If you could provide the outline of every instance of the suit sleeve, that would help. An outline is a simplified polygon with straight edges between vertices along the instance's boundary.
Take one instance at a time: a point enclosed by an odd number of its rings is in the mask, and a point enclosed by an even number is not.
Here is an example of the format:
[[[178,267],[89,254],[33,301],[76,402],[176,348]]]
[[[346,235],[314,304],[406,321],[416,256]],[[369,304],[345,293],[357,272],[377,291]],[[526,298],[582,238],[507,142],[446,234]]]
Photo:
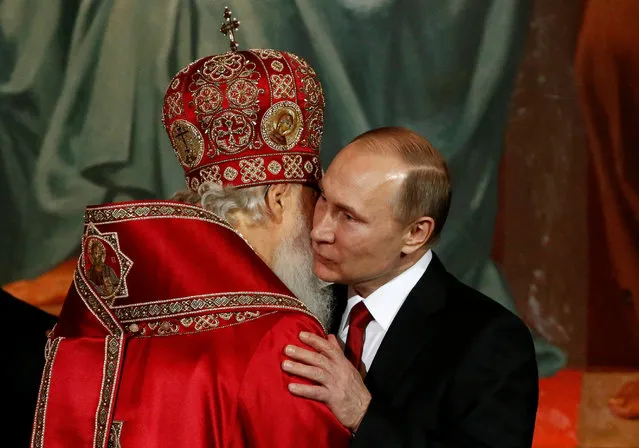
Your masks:
[[[538,401],[538,376],[534,348],[530,332],[517,317],[509,314],[496,319],[480,334],[463,359],[451,379],[447,402],[454,411],[443,419],[443,427],[433,430],[426,429],[423,418],[415,415],[407,415],[374,396],[353,442],[354,447],[381,447],[468,448],[472,447],[501,448],[531,448]],[[419,397],[421,401],[429,397]]]
[[[284,360],[283,350],[287,344],[302,345],[298,337],[300,331],[307,331],[324,336],[320,326],[304,316],[287,316],[280,320],[262,340],[249,365],[241,386],[238,407],[238,413],[244,445],[256,448],[277,447],[298,447],[311,446],[319,448],[328,447],[347,447],[352,439],[350,432],[339,422],[325,405],[292,395],[287,388],[291,377],[281,369],[281,364]],[[302,382],[297,377],[294,382]]]

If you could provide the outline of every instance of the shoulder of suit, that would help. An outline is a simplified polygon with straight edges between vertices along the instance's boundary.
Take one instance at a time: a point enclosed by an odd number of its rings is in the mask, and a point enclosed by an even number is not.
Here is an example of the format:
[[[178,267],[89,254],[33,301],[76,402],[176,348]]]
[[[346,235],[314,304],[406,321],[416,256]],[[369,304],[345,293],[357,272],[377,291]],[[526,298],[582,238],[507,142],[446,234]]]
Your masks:
[[[456,319],[461,319],[468,322],[468,325],[473,326],[483,327],[497,321],[504,322],[508,322],[512,325],[526,327],[521,318],[493,299],[473,288],[465,284],[449,273],[447,273],[447,307],[451,312],[456,314]]]

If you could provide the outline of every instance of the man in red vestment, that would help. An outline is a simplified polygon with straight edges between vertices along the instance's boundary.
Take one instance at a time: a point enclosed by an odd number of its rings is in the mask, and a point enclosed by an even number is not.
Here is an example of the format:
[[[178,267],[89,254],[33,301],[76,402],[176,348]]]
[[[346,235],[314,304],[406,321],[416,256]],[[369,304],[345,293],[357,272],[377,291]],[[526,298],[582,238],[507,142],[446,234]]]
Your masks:
[[[89,207],[86,212],[81,256],[58,323],[49,337],[32,438],[32,447],[303,447],[347,447],[351,435],[324,405],[290,395],[280,369],[283,347],[296,341],[300,330],[324,336],[331,301],[312,272],[309,232],[316,195],[315,187],[322,173],[319,158],[324,106],[323,92],[314,70],[294,54],[272,50],[238,51],[232,38],[232,52],[200,59],[188,65],[173,78],[165,97],[162,119],[186,176],[188,191],[177,194],[174,201],[132,202]],[[109,288],[95,282],[95,272],[108,273]]]

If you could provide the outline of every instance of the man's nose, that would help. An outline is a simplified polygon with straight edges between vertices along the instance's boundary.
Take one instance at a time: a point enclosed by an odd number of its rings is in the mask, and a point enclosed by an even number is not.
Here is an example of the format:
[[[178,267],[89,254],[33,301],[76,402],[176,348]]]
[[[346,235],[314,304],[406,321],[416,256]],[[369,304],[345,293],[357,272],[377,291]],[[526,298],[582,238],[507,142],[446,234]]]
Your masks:
[[[330,244],[334,242],[335,236],[333,226],[329,214],[322,210],[323,207],[316,206],[311,235],[312,241],[318,244],[322,243],[326,243]]]

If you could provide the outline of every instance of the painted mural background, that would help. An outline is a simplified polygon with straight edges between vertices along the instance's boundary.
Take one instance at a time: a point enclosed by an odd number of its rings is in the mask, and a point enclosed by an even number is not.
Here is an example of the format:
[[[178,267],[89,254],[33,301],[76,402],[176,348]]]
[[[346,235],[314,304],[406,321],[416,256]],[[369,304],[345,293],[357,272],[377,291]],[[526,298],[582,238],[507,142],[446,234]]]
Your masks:
[[[223,7],[228,4],[242,24],[237,37],[241,48],[274,48],[292,51],[308,60],[317,69],[328,100],[322,152],[324,166],[356,135],[371,128],[394,124],[409,127],[425,135],[446,156],[454,181],[454,204],[437,252],[459,278],[521,315],[534,333],[542,383],[537,446],[568,446],[603,437],[625,437],[637,430],[632,423],[613,418],[607,403],[639,364],[639,194],[634,174],[639,168],[636,152],[628,150],[637,140],[639,97],[639,36],[631,30],[639,15],[633,0],[421,0],[225,0],[1,0],[0,11],[0,283],[15,296],[54,315],[60,310],[78,252],[85,205],[144,198],[167,198],[184,183],[160,120],[162,99],[171,76],[194,58],[226,51],[228,43],[219,32]]]

